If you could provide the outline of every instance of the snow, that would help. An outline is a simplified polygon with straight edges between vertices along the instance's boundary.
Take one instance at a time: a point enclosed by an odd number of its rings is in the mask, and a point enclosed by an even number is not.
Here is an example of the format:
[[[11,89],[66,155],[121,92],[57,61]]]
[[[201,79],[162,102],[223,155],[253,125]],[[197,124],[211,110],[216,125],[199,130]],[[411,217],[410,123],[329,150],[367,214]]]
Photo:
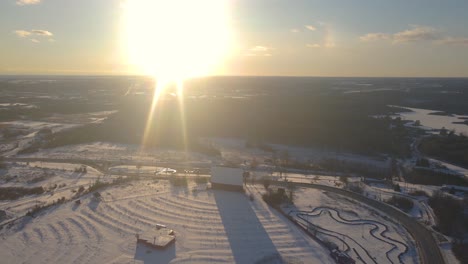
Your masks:
[[[465,119],[460,119],[468,116],[455,115],[451,116],[437,115],[430,115],[430,113],[438,112],[435,110],[431,110],[425,109],[402,107],[410,110],[413,112],[403,112],[398,114],[405,120],[410,120],[414,121],[419,120],[422,126],[433,129],[440,129],[444,127],[449,130],[454,130],[458,133],[463,133],[468,135],[468,125],[460,124],[455,124],[452,122],[461,122]]]
[[[97,180],[97,178],[104,176],[99,171],[87,166],[87,173],[81,173],[73,171],[83,165],[79,164],[56,163],[34,162],[27,163],[25,162],[18,162],[9,165],[0,177],[0,183],[2,187],[24,187],[29,188],[42,186],[46,191],[43,195],[27,196],[14,201],[0,201],[0,209],[5,210],[13,216],[17,217],[22,216],[33,207],[38,204],[48,204],[63,197],[68,199],[75,195],[75,192],[80,186],[87,187]]]
[[[20,103],[0,103],[0,110],[8,110],[12,108],[30,109],[38,108],[37,107],[36,105]]]
[[[181,164],[188,163],[197,165],[200,164],[210,165],[211,161],[210,157],[202,154],[168,149],[154,149],[142,150],[139,145],[124,144],[120,144],[105,142],[92,142],[92,143],[69,145],[61,147],[49,149],[43,149],[38,152],[20,156],[22,157],[39,158],[74,159],[83,160],[106,161],[120,162],[123,164],[130,161],[137,161],[143,163],[148,163],[152,162],[156,163],[171,162],[177,162]]]
[[[226,184],[231,185],[242,186],[243,184],[243,170],[238,168],[218,167],[212,167],[211,170],[211,182],[214,183]]]
[[[366,263],[398,263],[400,258],[405,263],[418,263],[417,254],[413,240],[407,231],[388,217],[374,210],[345,197],[315,189],[300,188],[295,191],[294,205],[283,206],[283,211],[291,215],[306,227],[312,227],[310,224],[317,226],[318,233],[317,234],[320,239],[327,240],[335,243],[341,250],[345,249],[346,253],[356,260],[360,258]]]
[[[389,165],[389,161],[386,159],[377,158],[350,153],[336,151],[319,148],[309,148],[299,147],[277,144],[267,144],[279,153],[286,152],[291,160],[295,160],[303,162],[318,161],[325,159],[337,159],[359,164],[365,164],[386,169]],[[241,163],[245,161],[251,161],[254,157],[261,163],[263,160],[272,158],[272,152],[268,152],[257,148],[246,148],[246,140],[234,138],[205,138],[201,141],[209,143],[221,151],[223,159],[237,163]],[[278,158],[280,158],[281,154],[277,154]]]
[[[224,263],[280,263],[284,261],[295,263],[332,263],[327,251],[279,214],[266,205],[252,187],[247,188],[256,198],[251,202],[246,194],[216,190],[207,190],[190,182],[189,187],[176,187],[162,181],[139,181],[123,186],[112,187],[101,191],[102,200],[96,200],[90,195],[81,198],[81,205],[70,202],[50,208],[35,218],[24,218],[11,228],[0,231],[1,239],[0,255],[5,263],[193,263],[205,263],[209,262]],[[175,245],[163,251],[153,250],[137,244],[135,234],[154,228],[156,224],[162,224],[175,231],[176,239]]]
[[[449,171],[447,172],[451,173],[455,172],[455,174],[461,175],[468,179],[468,169],[463,168],[446,162],[434,159],[431,158],[430,161],[440,165],[445,166]]]
[[[171,174],[176,173],[177,171],[173,169],[164,167],[152,166],[142,166],[138,168],[138,166],[132,165],[120,165],[118,166],[114,166],[109,168],[109,171],[113,173],[135,173],[156,174],[166,174],[164,173]]]
[[[0,147],[1,150],[4,150],[3,156],[11,156],[16,155],[20,151],[29,147],[35,142],[41,138],[38,135],[38,131],[42,129],[48,128],[54,133],[55,133],[76,127],[80,125],[74,124],[54,123],[48,122],[30,121],[23,120],[19,121],[0,122],[0,126],[6,127],[12,131],[15,131],[18,135],[13,139],[4,147]]]
[[[408,212],[404,212],[406,213],[422,223],[427,225],[432,226],[436,224],[435,220],[435,216],[431,208],[428,204],[428,197],[424,196],[414,196],[409,194],[416,190],[423,191],[430,195],[435,191],[440,189],[440,187],[436,186],[414,185],[406,183],[400,182],[395,182],[395,184],[399,184],[402,192],[397,192],[393,190],[391,186],[386,185],[382,184],[369,184],[371,185],[361,184],[362,188],[363,186],[364,193],[367,197],[382,201],[389,200],[393,195],[397,196],[402,197],[413,200],[413,208]]]
[[[16,129],[25,129],[33,131],[37,131],[44,128],[50,128],[54,133],[62,131],[66,129],[68,129],[73,128],[77,126],[76,124],[71,124],[55,123],[49,122],[29,121],[11,121],[7,122],[1,122],[0,125],[8,126],[8,127]]]
[[[445,259],[446,263],[457,264],[455,263],[460,263],[454,254],[452,250],[452,248],[451,243],[445,242],[446,243],[442,243],[440,246],[441,251]]]

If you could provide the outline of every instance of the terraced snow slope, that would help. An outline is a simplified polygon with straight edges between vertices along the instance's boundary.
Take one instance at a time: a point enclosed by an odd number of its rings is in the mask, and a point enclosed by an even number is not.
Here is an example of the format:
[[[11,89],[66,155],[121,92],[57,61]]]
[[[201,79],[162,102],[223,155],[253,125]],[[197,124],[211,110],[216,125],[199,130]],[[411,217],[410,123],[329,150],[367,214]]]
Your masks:
[[[88,196],[82,199],[81,206],[71,202],[52,208],[33,219],[26,219],[10,229],[1,231],[0,254],[3,263],[204,263],[215,262],[234,263],[332,263],[327,251],[266,205],[254,190],[255,200],[251,202],[246,194],[225,191],[205,190],[204,186],[196,186],[190,182],[189,187],[173,187],[164,181],[154,182],[135,182],[127,186],[110,188],[101,192],[103,198],[100,202]],[[166,225],[176,232],[176,244],[163,251],[152,250],[136,245],[135,234],[153,229],[156,223]]]

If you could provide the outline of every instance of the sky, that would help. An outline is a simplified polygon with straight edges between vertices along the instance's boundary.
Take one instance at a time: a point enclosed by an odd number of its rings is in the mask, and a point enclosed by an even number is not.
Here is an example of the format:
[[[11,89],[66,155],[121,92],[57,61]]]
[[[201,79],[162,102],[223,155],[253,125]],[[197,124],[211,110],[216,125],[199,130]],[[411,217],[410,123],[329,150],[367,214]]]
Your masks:
[[[170,1],[156,0],[0,0],[0,74],[148,74],[149,69],[169,75],[174,74],[181,68],[186,75],[191,68],[210,69],[196,74],[207,75],[316,76],[422,77],[468,77],[468,0],[346,0],[214,0],[174,0]]]

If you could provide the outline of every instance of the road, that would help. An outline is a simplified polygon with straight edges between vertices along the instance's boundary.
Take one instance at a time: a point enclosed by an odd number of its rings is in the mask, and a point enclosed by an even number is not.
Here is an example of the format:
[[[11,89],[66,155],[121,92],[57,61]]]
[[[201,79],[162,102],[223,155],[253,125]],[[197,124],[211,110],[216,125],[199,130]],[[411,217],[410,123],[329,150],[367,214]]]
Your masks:
[[[339,194],[345,196],[349,197],[355,200],[366,204],[377,209],[391,217],[404,226],[413,237],[418,245],[421,263],[431,263],[438,264],[445,263],[444,257],[440,251],[439,247],[430,230],[404,213],[384,203],[371,199],[359,194],[342,189],[327,186],[308,183],[297,183],[291,182],[294,186],[318,189]],[[285,183],[281,181],[276,181],[275,184],[284,185]]]
[[[93,168],[97,170],[103,174],[109,174],[108,168],[114,166],[122,165],[122,162],[118,161],[92,161],[88,159],[68,159],[46,158],[26,158],[8,157],[3,159],[4,161],[17,162],[41,162],[60,163],[64,163],[79,164],[86,165]],[[197,168],[186,166],[181,166],[180,163],[158,162],[156,166],[162,167],[166,167],[174,169],[178,171],[191,170],[198,170],[199,174],[202,175],[210,174],[210,167],[197,167]],[[136,165],[147,166],[155,166],[155,162],[149,162],[125,161],[125,165],[131,165],[138,166]],[[115,171],[111,174],[120,175],[118,174],[127,175],[133,175],[136,173],[131,173],[127,172],[121,173]],[[148,174],[140,173],[140,176],[150,176],[155,174]]]

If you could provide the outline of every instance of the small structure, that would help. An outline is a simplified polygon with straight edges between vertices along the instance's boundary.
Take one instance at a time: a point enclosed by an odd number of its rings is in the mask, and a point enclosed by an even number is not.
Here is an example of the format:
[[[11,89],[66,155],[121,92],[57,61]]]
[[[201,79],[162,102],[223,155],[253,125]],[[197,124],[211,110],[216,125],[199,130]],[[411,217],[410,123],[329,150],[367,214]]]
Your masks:
[[[213,189],[220,189],[232,191],[243,191],[244,174],[243,170],[239,168],[227,167],[212,167],[211,172],[211,184]]]
[[[137,242],[149,247],[156,249],[163,249],[175,242],[175,235],[173,230],[168,228],[163,225],[157,224],[155,229],[145,233],[141,234],[136,234]]]

